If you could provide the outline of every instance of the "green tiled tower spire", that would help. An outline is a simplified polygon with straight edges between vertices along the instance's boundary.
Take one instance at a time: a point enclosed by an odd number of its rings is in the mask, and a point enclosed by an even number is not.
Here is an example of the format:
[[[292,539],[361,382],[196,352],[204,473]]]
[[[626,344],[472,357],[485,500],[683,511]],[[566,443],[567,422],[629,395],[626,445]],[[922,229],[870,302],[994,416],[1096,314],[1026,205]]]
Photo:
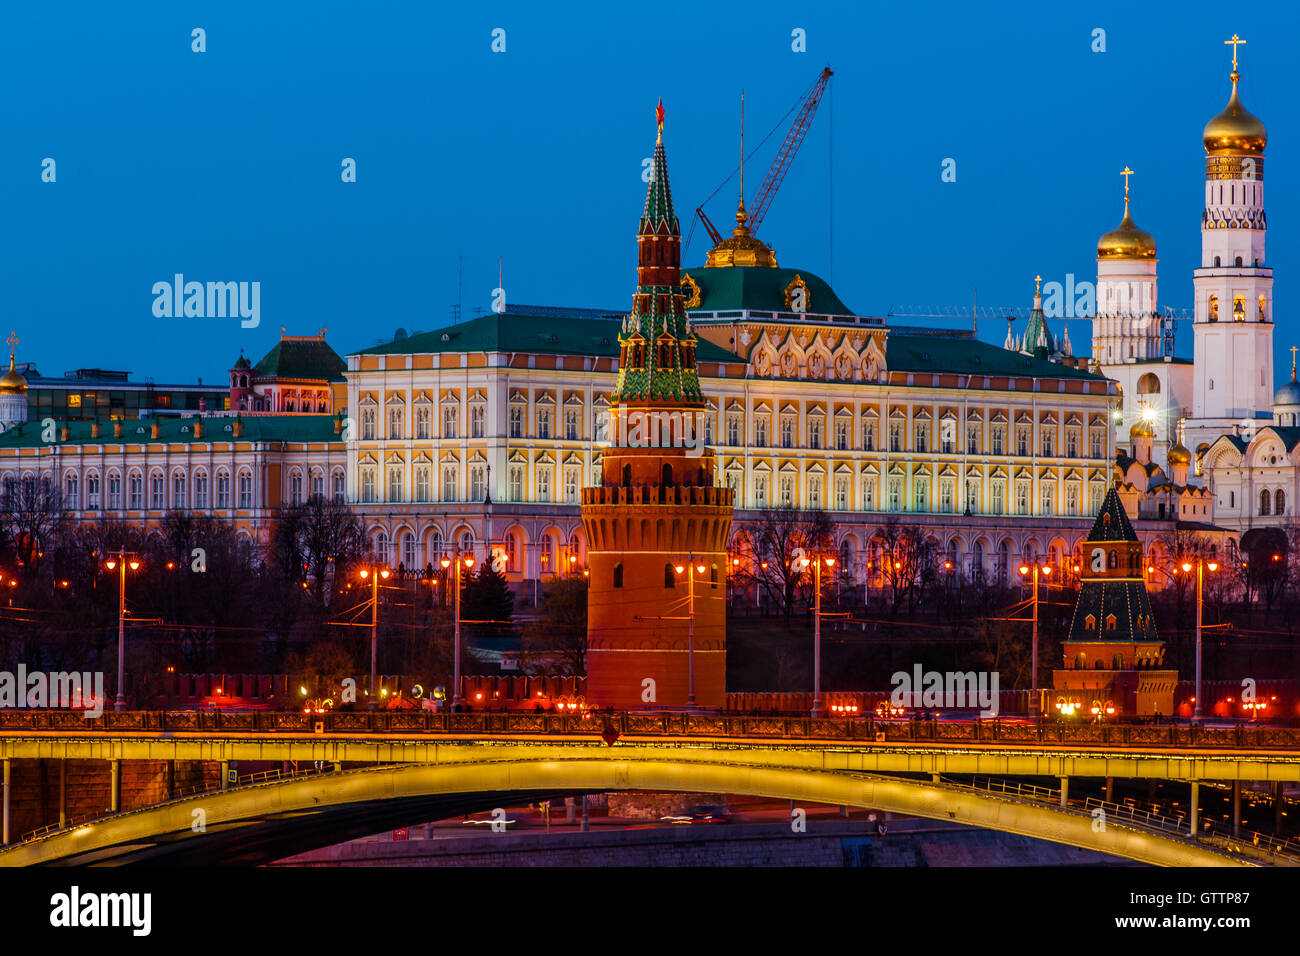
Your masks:
[[[1125,643],[1158,641],[1158,637],[1145,581],[1141,544],[1113,485],[1107,493],[1089,534],[1081,546],[1082,560],[1079,597],[1071,627],[1069,640],[1075,642],[1108,642]]]
[[[657,109],[658,133],[643,212],[638,229],[638,283],[631,314],[625,319],[620,337],[620,361],[618,379],[612,401],[619,403],[651,403],[680,407],[704,405],[696,365],[697,340],[690,327],[685,308],[685,297],[680,282],[680,226],[673,208],[663,140],[663,110],[661,101]]]
[[[1046,322],[1042,307],[1041,285],[1041,276],[1035,276],[1036,287],[1032,311],[1028,322],[1021,350],[1040,359],[1048,359],[1056,350],[1056,345]]]

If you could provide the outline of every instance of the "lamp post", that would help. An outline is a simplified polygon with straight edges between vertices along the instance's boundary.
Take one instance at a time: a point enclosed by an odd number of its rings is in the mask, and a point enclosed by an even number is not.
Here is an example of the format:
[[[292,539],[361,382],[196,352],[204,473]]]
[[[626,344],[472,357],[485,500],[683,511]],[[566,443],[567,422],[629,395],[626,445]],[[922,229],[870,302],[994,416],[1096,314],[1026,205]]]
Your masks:
[[[1217,571],[1218,563],[1213,561],[1207,562],[1202,558],[1198,557],[1195,562],[1197,574],[1196,579],[1196,657],[1195,680],[1195,703],[1192,724],[1199,725],[1202,721],[1202,630],[1203,584],[1204,571],[1208,569],[1211,573]],[[1193,566],[1192,562],[1184,561],[1181,566],[1185,573],[1190,573]]]
[[[127,567],[134,571],[139,569],[140,563],[136,555],[119,550],[116,557],[111,557],[104,563],[107,571],[119,570],[119,615],[117,689],[114,705],[114,711],[123,711],[127,708],[124,693],[125,614],[125,584]]]
[[[378,590],[380,578],[387,579],[391,573],[387,567],[376,564],[361,568],[360,577],[364,580],[370,580],[372,591],[371,606],[372,610],[371,631],[371,659],[369,693],[367,709],[374,710],[378,707],[377,686],[377,642],[378,620]]]
[[[824,711],[820,687],[821,655],[821,633],[820,629],[821,617],[821,593],[820,570],[823,561],[828,568],[835,565],[835,558],[828,557],[811,559],[805,556],[801,561],[801,567],[806,569],[811,562],[814,570],[814,698],[810,715],[816,719],[822,716]]]
[[[456,572],[455,576],[454,633],[452,711],[457,710],[462,703],[460,674],[461,620],[461,567],[472,568],[476,560],[471,556],[460,557],[459,551],[455,560]],[[444,569],[449,568],[453,562],[451,558],[443,558],[440,562]]]
[[[1039,582],[1040,569],[1044,577],[1049,577],[1051,573],[1050,565],[1039,566],[1035,560],[1032,569],[1033,594],[1032,601],[1031,701],[1036,706],[1036,702],[1038,687],[1038,662]],[[1030,566],[1022,565],[1019,569],[1021,576],[1025,578],[1030,572]]]
[[[694,612],[693,579],[697,571],[702,575],[706,569],[703,564],[696,565],[695,560],[692,553],[685,565],[676,565],[675,570],[677,574],[687,573],[688,581],[688,707],[695,707],[694,676]]]

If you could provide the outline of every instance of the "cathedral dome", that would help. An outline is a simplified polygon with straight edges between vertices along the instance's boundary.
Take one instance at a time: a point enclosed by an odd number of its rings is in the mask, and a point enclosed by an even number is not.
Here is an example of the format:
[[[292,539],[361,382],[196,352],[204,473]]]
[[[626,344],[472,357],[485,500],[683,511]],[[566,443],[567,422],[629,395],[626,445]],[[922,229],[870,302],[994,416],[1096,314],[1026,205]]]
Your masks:
[[[14,357],[11,353],[11,362],[9,370],[0,377],[0,394],[26,394],[29,385],[23,375],[16,370]]]
[[[1130,438],[1134,439],[1141,438],[1154,438],[1154,431],[1151,425],[1143,419],[1133,425],[1130,430]]]
[[[1189,450],[1180,443],[1176,443],[1168,452],[1167,459],[1170,466],[1181,465],[1190,465],[1191,461],[1191,454]]]
[[[1137,227],[1130,215],[1126,199],[1124,216],[1118,227],[1104,234],[1098,241],[1097,254],[1098,259],[1154,259],[1157,251],[1156,242],[1150,234]]]
[[[1291,380],[1279,388],[1275,393],[1273,400],[1273,406],[1300,406],[1300,384],[1293,373]]]
[[[1225,152],[1257,155],[1262,154],[1267,142],[1267,133],[1262,121],[1246,110],[1239,99],[1237,87],[1239,75],[1235,70],[1231,75],[1233,83],[1231,96],[1226,108],[1206,124],[1203,133],[1204,149],[1210,153]]]

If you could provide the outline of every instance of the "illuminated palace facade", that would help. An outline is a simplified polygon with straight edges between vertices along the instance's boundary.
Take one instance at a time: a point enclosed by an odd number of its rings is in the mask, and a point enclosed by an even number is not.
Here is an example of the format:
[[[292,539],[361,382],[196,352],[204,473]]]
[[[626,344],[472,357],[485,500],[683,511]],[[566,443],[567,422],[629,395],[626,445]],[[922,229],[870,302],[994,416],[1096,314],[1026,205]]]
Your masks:
[[[120,522],[140,527],[146,535],[160,535],[168,511],[180,510],[215,516],[233,523],[236,535],[254,550],[267,546],[279,508],[305,502],[312,494],[347,499],[343,416],[319,413],[341,406],[343,361],[320,336],[284,336],[255,367],[241,356],[230,371],[230,399],[223,409],[205,410],[189,417],[77,419],[27,419],[27,380],[16,369],[12,352],[10,369],[0,380],[0,412],[7,426],[0,434],[0,491],[27,481],[47,480],[58,489],[64,514],[79,523]]]
[[[735,534],[744,535],[768,508],[825,509],[836,523],[837,547],[846,573],[869,585],[873,543],[891,515],[921,527],[941,562],[946,554],[964,574],[1011,580],[1022,555],[1069,555],[1086,533],[1112,479],[1114,449],[1109,419],[1115,384],[1072,364],[1057,363],[979,342],[967,332],[889,328],[883,319],[854,314],[815,273],[779,267],[771,250],[746,232],[742,207],[735,233],[682,276],[705,404],[700,429],[714,457],[715,479],[735,491]],[[395,564],[421,568],[448,549],[501,551],[509,577],[521,582],[585,568],[587,545],[579,510],[582,487],[599,484],[611,395],[616,385],[623,314],[593,310],[518,307],[348,355],[347,404],[354,424],[347,445],[348,486],[372,533],[375,549]]]

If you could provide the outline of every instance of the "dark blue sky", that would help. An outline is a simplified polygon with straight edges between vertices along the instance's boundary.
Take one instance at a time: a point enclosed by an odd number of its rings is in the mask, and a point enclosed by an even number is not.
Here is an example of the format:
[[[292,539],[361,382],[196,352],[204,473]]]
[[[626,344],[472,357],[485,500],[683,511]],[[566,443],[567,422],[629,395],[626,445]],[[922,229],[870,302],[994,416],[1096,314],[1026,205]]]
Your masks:
[[[653,105],[662,95],[673,196],[685,231],[692,211],[735,166],[739,88],[745,87],[750,146],[769,130],[828,63],[835,71],[832,88],[760,232],[784,265],[819,272],[856,311],[875,314],[904,305],[968,305],[975,285],[983,305],[1028,305],[1033,279],[1095,278],[1095,240],[1122,215],[1122,167],[1133,167],[1134,218],[1159,241],[1162,304],[1190,307],[1203,191],[1202,125],[1227,103],[1230,34],[1242,34],[1242,101],[1269,126],[1266,172],[1270,264],[1277,270],[1278,378],[1286,377],[1285,347],[1299,337],[1289,309],[1292,276],[1300,271],[1300,167],[1294,145],[1295,4],[1225,10],[1222,4],[803,4],[755,1],[744,5],[660,4],[164,2],[119,4],[46,2],[0,9],[0,71],[6,108],[0,159],[4,324],[21,335],[20,356],[50,374],[85,365],[129,369],[139,378],[222,380],[241,347],[256,361],[280,333],[309,334],[324,326],[339,353],[371,345],[395,330],[444,326],[457,299],[457,257],[464,256],[464,314],[488,307],[502,256],[508,302],[626,308],[635,283],[635,228],[644,194],[640,163],[654,148]],[[190,280],[261,281],[261,326],[243,330],[235,319],[155,319],[151,285],[180,271]],[[708,208],[718,226],[730,223],[736,191],[729,185]],[[752,199],[781,134],[751,164],[746,187]],[[833,270],[827,224],[829,171],[833,169]],[[357,159],[358,183],[340,182],[342,158]],[[687,265],[700,264],[707,246],[698,229]],[[207,53],[191,53],[192,28],[206,29]],[[40,182],[43,158],[57,160],[57,183]],[[987,322],[980,336],[1001,343],[1006,323]],[[1106,53],[1090,52],[1092,29],[1106,30]],[[807,53],[791,52],[792,29],[806,30]],[[941,183],[941,162],[957,160],[957,182]],[[1076,350],[1087,350],[1087,323],[1073,323]],[[506,53],[492,53],[492,29],[506,30]]]

